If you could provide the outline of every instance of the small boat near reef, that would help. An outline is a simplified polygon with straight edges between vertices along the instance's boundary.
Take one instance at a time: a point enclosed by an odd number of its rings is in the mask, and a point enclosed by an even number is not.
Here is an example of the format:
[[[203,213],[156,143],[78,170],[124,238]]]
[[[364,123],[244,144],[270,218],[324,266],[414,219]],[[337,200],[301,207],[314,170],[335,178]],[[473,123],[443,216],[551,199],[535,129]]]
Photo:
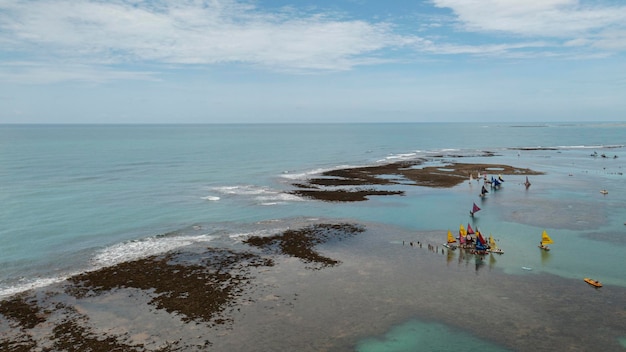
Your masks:
[[[456,240],[453,236],[450,230],[449,229],[447,236],[447,243],[443,244],[443,246],[450,249],[451,250],[457,249]]]
[[[481,193],[478,195],[481,197],[485,197],[486,194],[489,193],[484,184],[483,185],[481,189]]]
[[[481,254],[479,255],[487,254],[488,250],[487,242],[479,231],[477,231],[476,234],[475,254]]]
[[[592,278],[584,278],[584,281],[591,285],[595,287],[601,287],[603,286],[599,281],[591,279]]]
[[[493,237],[490,234],[489,238],[489,242],[490,250],[491,253],[499,254],[503,254],[504,252],[501,248],[497,247],[497,245]]]
[[[538,247],[543,250],[548,251],[551,249],[546,245],[554,243],[552,239],[548,236],[547,232],[544,230],[542,234],[542,238]]]
[[[476,212],[481,210],[481,208],[480,208],[474,203],[473,202],[473,207],[471,211],[470,212],[470,216],[472,216],[473,217]]]
[[[526,176],[526,180],[524,184],[526,189],[528,189],[531,185],[531,184],[528,179],[528,176]]]

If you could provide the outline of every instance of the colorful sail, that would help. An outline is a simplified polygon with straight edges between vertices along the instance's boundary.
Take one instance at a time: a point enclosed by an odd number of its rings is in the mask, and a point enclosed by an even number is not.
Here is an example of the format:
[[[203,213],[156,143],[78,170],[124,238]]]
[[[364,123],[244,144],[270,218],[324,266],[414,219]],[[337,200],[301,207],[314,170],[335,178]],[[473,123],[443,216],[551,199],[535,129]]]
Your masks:
[[[542,234],[541,245],[545,245],[554,243],[552,239],[548,236],[547,232],[544,230]]]
[[[466,234],[474,234],[475,232],[472,228],[470,224],[468,222]]]
[[[456,241],[456,240],[453,236],[450,230],[449,229],[447,236],[447,242],[450,243],[455,243]]]
[[[491,235],[489,237],[489,246],[491,253],[502,254],[504,253],[504,251],[498,247],[495,241]]]
[[[472,214],[476,212],[481,210],[481,208],[479,208],[474,202],[473,204],[473,208],[471,212]]]
[[[479,195],[483,196],[488,193],[489,193],[485,186],[483,185],[481,190],[481,194]]]
[[[497,248],[497,246],[495,241],[491,235],[489,237],[489,245],[492,250],[498,249]]]
[[[467,231],[465,229],[462,224],[460,224],[459,231],[459,235],[461,236],[465,236],[467,235]]]
[[[476,234],[477,239],[477,243],[479,243],[483,245],[484,246],[486,245],[486,241],[485,240],[479,231],[477,231]]]
[[[484,243],[482,243],[479,241],[477,241],[476,244],[476,250],[481,251],[486,251],[487,249]]]

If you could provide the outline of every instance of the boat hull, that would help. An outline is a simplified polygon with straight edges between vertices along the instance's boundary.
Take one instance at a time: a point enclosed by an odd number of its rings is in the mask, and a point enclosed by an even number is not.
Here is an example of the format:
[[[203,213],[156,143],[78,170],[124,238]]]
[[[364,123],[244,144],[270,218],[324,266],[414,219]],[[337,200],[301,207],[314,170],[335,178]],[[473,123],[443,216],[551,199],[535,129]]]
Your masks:
[[[592,278],[584,278],[584,281],[591,285],[595,287],[602,287],[602,285],[599,281],[591,279]]]

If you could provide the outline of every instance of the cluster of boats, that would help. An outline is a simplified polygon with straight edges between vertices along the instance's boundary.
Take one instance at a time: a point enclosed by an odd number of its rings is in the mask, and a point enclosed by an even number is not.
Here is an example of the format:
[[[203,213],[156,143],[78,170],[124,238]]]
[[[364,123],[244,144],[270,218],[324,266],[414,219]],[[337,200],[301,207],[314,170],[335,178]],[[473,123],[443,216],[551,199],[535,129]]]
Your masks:
[[[473,254],[481,255],[492,254],[504,254],[503,250],[497,246],[496,242],[490,234],[487,241],[479,230],[473,230],[469,222],[466,229],[462,223],[459,227],[458,237],[455,237],[449,229],[447,235],[447,241],[442,245],[450,250],[455,250],[458,248],[468,251]],[[486,174],[482,177],[478,176],[476,180],[484,179],[484,183],[479,195],[481,198],[486,196],[489,192],[486,187],[487,183],[491,185],[492,190],[498,190],[504,181],[500,175],[496,178],[492,177],[490,181]],[[539,248],[544,251],[550,251],[549,244],[555,243],[547,233],[545,229],[542,233]],[[584,281],[597,288],[602,287],[602,285],[599,281],[589,278],[584,278]],[[469,216],[474,217],[475,213],[482,209],[474,202]],[[528,189],[531,184],[526,176],[524,186]],[[474,179],[470,174],[470,184]],[[523,267],[526,270],[532,270],[531,268]]]
[[[497,246],[496,242],[490,234],[487,241],[479,230],[474,231],[468,222],[467,229],[461,224],[459,228],[458,239],[453,236],[451,231],[448,231],[447,242],[442,245],[452,251],[458,248],[466,250],[473,254],[483,255],[492,253],[495,254],[504,254],[503,250]],[[482,178],[484,182],[479,195],[481,198],[486,196],[489,192],[486,185],[490,185],[493,191],[499,189],[504,181],[501,175],[489,179],[486,173],[481,177],[479,173],[476,179],[477,183]],[[482,209],[474,202],[469,216],[474,217],[475,213]],[[526,188],[530,187],[530,183],[526,177]],[[470,184],[475,180],[470,173]]]
[[[490,253],[501,254],[505,253],[502,249],[498,247],[493,237],[490,235],[486,241],[481,232],[473,229],[468,222],[467,229],[461,223],[459,230],[458,240],[453,236],[451,231],[449,229],[447,236],[447,242],[443,246],[451,250],[459,248],[470,251],[473,254],[485,255]]]

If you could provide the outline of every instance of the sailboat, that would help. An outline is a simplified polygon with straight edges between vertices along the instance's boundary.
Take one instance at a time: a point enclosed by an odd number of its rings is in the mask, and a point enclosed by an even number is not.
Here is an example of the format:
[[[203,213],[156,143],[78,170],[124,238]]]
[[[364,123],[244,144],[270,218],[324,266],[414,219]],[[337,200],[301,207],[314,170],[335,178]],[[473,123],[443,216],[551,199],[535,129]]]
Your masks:
[[[551,249],[546,245],[554,243],[552,239],[548,236],[547,232],[544,230],[542,233],[542,238],[538,247],[543,250],[548,251]]]
[[[447,239],[447,243],[443,244],[443,246],[452,250],[456,249],[457,248],[456,244],[456,240],[452,234],[450,230],[448,230]]]
[[[499,189],[502,183],[499,179],[497,179],[492,176],[491,183],[492,188],[497,189]]]
[[[475,248],[476,254],[485,254],[487,250],[486,242],[480,232],[476,232],[476,235],[477,239]]]
[[[473,202],[473,207],[471,211],[470,210],[470,215],[473,217],[476,212],[481,210],[481,208],[480,208],[474,203]]]
[[[526,175],[526,180],[524,184],[527,190],[531,185],[531,183],[529,181],[527,176]]]
[[[505,252],[502,249],[498,248],[495,241],[491,235],[489,237],[489,241],[490,251],[491,253],[502,254]]]
[[[488,193],[489,193],[484,184],[483,184],[480,195],[478,196],[483,197]]]

